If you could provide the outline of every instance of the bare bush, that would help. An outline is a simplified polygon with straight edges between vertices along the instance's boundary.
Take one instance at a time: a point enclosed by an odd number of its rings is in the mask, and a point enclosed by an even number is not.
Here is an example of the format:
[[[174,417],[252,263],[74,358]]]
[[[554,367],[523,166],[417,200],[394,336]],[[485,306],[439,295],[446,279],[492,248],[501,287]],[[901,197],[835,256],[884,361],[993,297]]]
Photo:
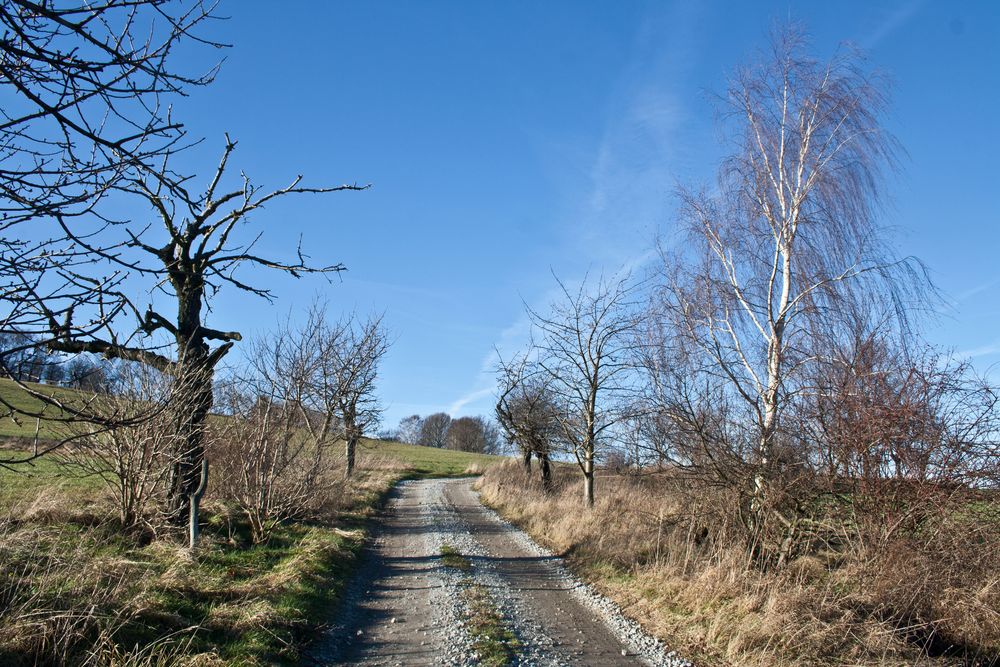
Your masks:
[[[116,415],[134,411],[136,405],[146,406],[149,417],[130,425],[120,425],[110,428],[84,422],[75,422],[68,426],[68,443],[60,460],[70,474],[99,477],[110,492],[123,527],[127,529],[143,525],[154,529],[156,515],[162,514],[166,497],[166,485],[176,447],[173,442],[174,434],[171,425],[174,420],[170,404],[173,387],[170,377],[138,364],[128,364],[120,367],[113,392],[100,399],[99,406],[108,423],[116,423]]]
[[[334,453],[342,428],[337,416],[338,382],[333,361],[326,357],[336,339],[336,331],[326,322],[322,310],[314,308],[300,328],[285,326],[270,334],[249,342],[248,367],[220,387],[220,400],[227,416],[212,425],[211,448],[221,470],[215,487],[221,496],[234,504],[249,522],[254,543],[266,540],[276,525],[283,521],[316,515],[340,485],[335,474],[341,464]]]

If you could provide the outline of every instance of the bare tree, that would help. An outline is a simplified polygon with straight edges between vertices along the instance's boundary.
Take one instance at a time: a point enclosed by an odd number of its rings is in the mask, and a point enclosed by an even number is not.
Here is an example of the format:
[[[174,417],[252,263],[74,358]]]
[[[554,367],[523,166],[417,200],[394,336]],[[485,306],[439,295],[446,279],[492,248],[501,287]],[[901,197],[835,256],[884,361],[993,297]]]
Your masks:
[[[355,467],[357,443],[363,435],[379,423],[382,411],[375,394],[379,365],[390,345],[380,316],[373,316],[363,321],[352,315],[335,326],[333,334],[324,344],[321,363],[330,365],[323,377],[328,377],[335,383],[324,390],[332,391],[338,417],[342,428],[346,451],[346,462],[345,475],[350,477]]]
[[[498,453],[499,445],[499,436],[496,426],[482,417],[462,417],[452,420],[447,431],[445,447],[452,450],[492,454]]]
[[[17,222],[56,215],[75,217],[93,206],[134,163],[150,163],[182,140],[182,126],[171,118],[166,98],[184,93],[185,88],[211,83],[215,73],[214,67],[204,74],[186,74],[172,67],[172,54],[184,43],[201,42],[212,47],[220,47],[197,36],[198,27],[211,17],[212,6],[199,0],[168,3],[157,0],[49,2],[30,0],[9,0],[0,7],[0,87],[8,100],[0,120],[0,207],[4,231]],[[25,245],[8,238],[7,250]]]
[[[139,165],[152,165],[186,146],[183,126],[169,115],[171,99],[212,81],[216,68],[201,74],[185,73],[177,66],[173,54],[182,46],[200,43],[212,49],[222,47],[199,36],[201,26],[212,18],[212,4],[196,0],[121,0],[48,2],[12,0],[0,6],[0,88],[6,100],[0,118],[0,296],[5,304],[0,316],[0,331],[33,333],[41,323],[32,305],[35,295],[24,284],[49,297],[89,304],[122,281],[119,272],[92,271],[82,276],[80,270],[100,259],[91,249],[107,240],[100,232],[108,225],[122,224],[96,212]],[[0,365],[5,365],[10,349],[0,348]]]
[[[411,415],[401,419],[397,431],[397,436],[400,441],[411,444],[418,444],[422,429],[423,421],[419,415]]]
[[[452,420],[448,414],[444,413],[434,413],[425,418],[422,423],[420,431],[420,435],[418,444],[425,446],[441,448],[446,445],[446,440],[447,432]]]
[[[636,381],[634,351],[640,319],[633,296],[636,288],[627,276],[609,280],[603,278],[591,284],[589,280],[582,281],[578,291],[572,292],[557,278],[562,296],[545,315],[529,308],[528,313],[538,339],[534,341],[529,363],[531,368],[524,378],[543,383],[555,408],[555,419],[559,427],[559,438],[575,457],[584,477],[584,501],[588,507],[593,506],[595,458],[600,448],[608,446],[615,437],[615,430],[631,414]]]
[[[236,145],[227,136],[224,154],[202,194],[189,191],[186,178],[176,178],[165,161],[156,171],[141,165],[119,186],[123,193],[142,199],[157,222],[141,226],[134,223],[124,228],[125,240],[88,248],[133,280],[146,281],[150,300],[144,309],[120,289],[86,294],[88,309],[77,300],[52,298],[30,274],[21,273],[21,291],[45,326],[45,344],[52,350],[71,353],[88,352],[109,358],[142,363],[174,378],[172,404],[176,449],[169,490],[172,515],[181,521],[190,491],[200,486],[204,430],[213,399],[214,370],[241,335],[237,332],[217,330],[206,325],[205,312],[209,298],[227,285],[270,300],[269,290],[241,279],[239,270],[248,266],[300,276],[309,273],[328,274],[342,271],[342,264],[312,266],[299,248],[296,259],[287,262],[257,254],[253,248],[260,236],[244,241],[238,236],[249,215],[273,200],[289,195],[365,189],[355,185],[321,188],[303,187],[299,176],[281,190],[263,191],[245,176],[225,191],[227,167]],[[176,316],[164,316],[152,303],[156,295],[170,299]]]
[[[551,481],[550,452],[556,447],[559,429],[555,407],[548,395],[547,385],[538,379],[525,377],[529,371],[524,357],[519,357],[508,363],[501,360],[498,370],[498,398],[496,406],[497,419],[508,440],[519,449],[526,475],[530,476],[532,455],[538,460],[544,487],[549,488]]]
[[[925,283],[917,265],[893,259],[877,221],[884,170],[893,166],[896,144],[879,123],[886,103],[882,82],[864,72],[859,56],[843,52],[824,64],[805,56],[806,43],[798,29],[778,31],[761,61],[737,71],[724,101],[732,151],[721,169],[713,192],[682,192],[682,219],[687,232],[686,251],[666,261],[681,268],[667,272],[658,309],[676,358],[699,376],[686,389],[712,394],[715,416],[698,407],[688,410],[689,423],[714,420],[720,410],[749,427],[741,433],[711,425],[729,444],[727,453],[750,467],[750,523],[761,524],[772,484],[781,473],[780,430],[784,409],[807,386],[802,377],[812,360],[806,343],[813,332],[835,324],[841,313],[858,299],[879,299],[902,316],[907,299]]]

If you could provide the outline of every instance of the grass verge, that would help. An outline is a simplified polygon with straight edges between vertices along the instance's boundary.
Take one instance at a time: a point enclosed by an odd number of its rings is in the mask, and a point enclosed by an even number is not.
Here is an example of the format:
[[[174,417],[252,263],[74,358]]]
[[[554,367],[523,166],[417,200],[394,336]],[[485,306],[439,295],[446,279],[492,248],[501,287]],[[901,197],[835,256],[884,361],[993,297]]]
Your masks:
[[[227,665],[297,665],[302,646],[330,610],[353,568],[366,536],[365,521],[399,476],[398,471],[370,472],[353,485],[343,509],[329,521],[281,525],[265,544],[249,545],[245,527],[216,503],[208,503],[202,545],[193,553],[171,541],[121,532],[113,521],[103,518],[104,505],[99,497],[83,501],[78,493],[43,489],[32,502],[8,506],[0,532],[0,664],[16,666],[39,664],[144,664],[149,647],[160,646],[158,658],[170,664]]]
[[[598,481],[597,504],[590,511],[581,506],[582,486],[574,470],[557,468],[553,488],[548,494],[537,480],[527,480],[518,464],[508,464],[489,469],[477,483],[483,500],[546,547],[564,555],[571,570],[612,599],[647,630],[700,666],[737,665],[796,667],[859,665],[900,666],[1000,665],[1000,503],[984,511],[976,504],[960,518],[978,522],[974,534],[964,522],[936,530],[975,535],[978,550],[962,550],[963,562],[942,560],[954,555],[925,541],[904,541],[879,551],[860,551],[852,545],[800,555],[783,568],[762,570],[749,565],[745,551],[676,512],[676,497],[661,479],[605,474]]]
[[[472,641],[472,647],[477,655],[478,663],[487,667],[501,667],[514,664],[519,643],[513,632],[499,612],[487,588],[475,582],[470,576],[462,581],[463,586],[461,594],[466,610],[465,624]],[[473,569],[471,561],[450,544],[445,544],[440,547],[441,561],[444,566],[468,573]]]
[[[441,547],[440,551],[442,564],[449,567],[465,571],[471,570],[471,562],[451,545],[446,544]]]

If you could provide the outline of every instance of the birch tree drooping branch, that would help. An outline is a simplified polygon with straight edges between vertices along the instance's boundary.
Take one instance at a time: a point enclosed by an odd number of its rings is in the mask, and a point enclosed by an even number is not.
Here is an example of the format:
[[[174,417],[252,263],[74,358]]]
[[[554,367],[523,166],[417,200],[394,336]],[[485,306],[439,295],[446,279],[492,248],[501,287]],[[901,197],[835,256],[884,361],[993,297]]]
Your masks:
[[[808,58],[804,36],[793,27],[774,34],[769,50],[755,63],[737,71],[723,100],[729,156],[720,167],[717,184],[711,191],[682,191],[682,221],[687,235],[685,250],[665,259],[666,272],[656,308],[673,353],[664,356],[664,363],[687,362],[688,377],[702,377],[701,383],[674,377],[704,399],[715,394],[715,409],[738,410],[753,427],[743,443],[732,431],[722,432],[729,441],[726,455],[744,463],[750,523],[759,526],[764,520],[768,497],[784,463],[779,447],[783,411],[807,385],[806,370],[815,358],[809,342],[817,332],[840,326],[842,315],[861,299],[880,303],[906,327],[906,306],[928,285],[918,262],[894,258],[879,222],[884,174],[895,166],[897,144],[881,123],[886,104],[885,83],[864,70],[860,55],[846,50],[825,63]],[[689,412],[686,429],[705,416]]]

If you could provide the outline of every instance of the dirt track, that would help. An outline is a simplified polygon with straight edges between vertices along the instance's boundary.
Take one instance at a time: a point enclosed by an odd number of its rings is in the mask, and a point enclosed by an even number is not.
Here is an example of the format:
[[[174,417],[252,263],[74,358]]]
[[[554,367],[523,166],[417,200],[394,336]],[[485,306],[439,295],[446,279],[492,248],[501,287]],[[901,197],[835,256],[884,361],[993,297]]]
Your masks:
[[[596,665],[685,664],[620,616],[612,604],[590,591],[567,573],[556,558],[542,551],[522,534],[481,505],[468,480],[429,480],[400,484],[389,503],[358,578],[350,586],[338,618],[340,622],[313,651],[313,665],[475,665],[478,661],[462,622],[465,607],[460,591],[471,579],[485,587],[519,641],[517,665]],[[473,564],[469,573],[442,566],[439,552],[445,543],[455,548]]]

